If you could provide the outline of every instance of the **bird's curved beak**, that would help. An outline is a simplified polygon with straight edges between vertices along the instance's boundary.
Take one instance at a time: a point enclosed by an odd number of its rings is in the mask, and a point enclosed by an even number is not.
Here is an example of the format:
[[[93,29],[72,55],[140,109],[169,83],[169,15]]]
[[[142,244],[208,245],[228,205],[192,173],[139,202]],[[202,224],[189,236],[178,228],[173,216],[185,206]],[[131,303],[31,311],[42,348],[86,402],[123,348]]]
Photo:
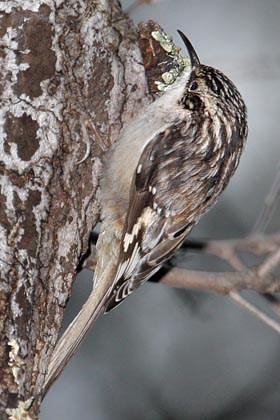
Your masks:
[[[181,37],[187,49],[190,59],[192,68],[200,65],[200,61],[196,53],[194,48],[189,40],[185,35],[184,33],[179,30],[177,30],[177,31]]]

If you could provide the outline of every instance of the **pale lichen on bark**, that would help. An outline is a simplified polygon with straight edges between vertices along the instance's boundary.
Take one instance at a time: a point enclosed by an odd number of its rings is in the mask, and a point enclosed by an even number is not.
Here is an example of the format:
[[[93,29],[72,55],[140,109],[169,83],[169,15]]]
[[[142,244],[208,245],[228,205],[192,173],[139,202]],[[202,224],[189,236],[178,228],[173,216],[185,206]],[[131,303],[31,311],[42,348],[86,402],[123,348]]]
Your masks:
[[[0,124],[0,331],[1,338],[0,351],[0,416],[3,420],[24,415],[36,418],[39,410],[40,395],[49,358],[62,322],[63,310],[69,297],[79,258],[87,249],[88,234],[98,219],[98,203],[96,194],[99,177],[102,173],[102,157],[117,136],[123,124],[131,118],[147,100],[145,75],[137,42],[137,32],[117,1],[87,1],[83,0],[53,1],[14,1],[0,2],[0,93],[1,97]],[[78,164],[86,153],[88,158]]]

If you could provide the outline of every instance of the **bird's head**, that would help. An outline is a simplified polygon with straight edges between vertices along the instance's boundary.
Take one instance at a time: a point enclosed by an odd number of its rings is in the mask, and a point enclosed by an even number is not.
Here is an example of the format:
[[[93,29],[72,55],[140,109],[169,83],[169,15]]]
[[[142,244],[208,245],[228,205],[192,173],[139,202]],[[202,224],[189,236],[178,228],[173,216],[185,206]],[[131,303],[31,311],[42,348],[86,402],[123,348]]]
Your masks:
[[[220,71],[212,67],[201,64],[197,54],[193,46],[187,37],[180,31],[178,31],[187,49],[191,64],[191,72],[182,97],[181,102],[184,108],[194,112],[202,113],[211,117],[221,114],[229,118],[236,118],[240,124],[245,123],[246,117],[246,108],[242,98],[239,92],[231,80]]]

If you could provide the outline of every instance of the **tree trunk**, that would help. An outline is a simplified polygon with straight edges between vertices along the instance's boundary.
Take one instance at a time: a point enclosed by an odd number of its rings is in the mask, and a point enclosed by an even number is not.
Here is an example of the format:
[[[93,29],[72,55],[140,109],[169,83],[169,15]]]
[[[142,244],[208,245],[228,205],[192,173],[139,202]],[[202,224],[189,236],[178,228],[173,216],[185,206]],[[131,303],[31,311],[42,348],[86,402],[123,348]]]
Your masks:
[[[85,0],[43,1],[16,0],[0,3],[1,70],[0,169],[0,335],[0,415],[0,419],[36,419],[40,410],[41,392],[49,360],[61,326],[64,308],[69,298],[79,259],[87,251],[89,234],[98,219],[98,180],[102,173],[102,158],[119,133],[123,123],[130,119],[147,100],[145,73],[137,40],[137,31],[116,0]]]

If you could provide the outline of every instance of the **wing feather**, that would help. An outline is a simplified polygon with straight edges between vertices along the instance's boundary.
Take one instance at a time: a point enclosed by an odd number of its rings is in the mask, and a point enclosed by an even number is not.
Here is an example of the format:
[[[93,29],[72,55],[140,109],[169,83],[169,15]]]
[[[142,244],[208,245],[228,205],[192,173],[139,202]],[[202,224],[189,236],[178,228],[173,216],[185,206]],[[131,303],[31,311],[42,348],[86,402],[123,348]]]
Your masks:
[[[119,257],[120,272],[116,277],[112,293],[108,302],[107,310],[113,309],[121,300],[142,284],[158,270],[164,262],[168,260],[180,246],[202,214],[214,204],[220,191],[225,187],[232,171],[228,166],[229,159],[222,159],[225,153],[231,154],[230,146],[222,142],[218,148],[209,143],[209,139],[198,134],[207,132],[207,127],[202,127],[196,122],[191,121],[189,127],[187,120],[180,123],[172,122],[172,129],[166,129],[158,134],[147,144],[142,153],[135,171],[130,193],[129,207],[123,232],[123,245]],[[208,155],[194,143],[202,144],[203,141],[207,143],[209,151]]]
[[[178,158],[170,149],[176,151],[177,147],[174,143],[174,131],[166,130],[157,135],[144,149],[137,165],[131,187],[129,208],[125,224],[122,242],[123,246],[120,252],[119,261],[119,269],[116,276],[113,290],[106,306],[108,311],[112,309],[156,272],[161,266],[175,251],[183,242],[192,225],[186,220],[182,220],[183,215],[176,220],[172,214],[172,206],[164,201],[164,195],[170,186],[171,180],[167,180],[163,192],[158,180],[163,176],[162,171],[170,171],[168,164],[176,165]],[[175,135],[175,139],[181,140],[181,135]],[[175,195],[177,200],[181,200],[177,193]],[[178,127],[177,133],[180,134],[180,127]],[[172,147],[170,147],[170,141],[173,141]]]

